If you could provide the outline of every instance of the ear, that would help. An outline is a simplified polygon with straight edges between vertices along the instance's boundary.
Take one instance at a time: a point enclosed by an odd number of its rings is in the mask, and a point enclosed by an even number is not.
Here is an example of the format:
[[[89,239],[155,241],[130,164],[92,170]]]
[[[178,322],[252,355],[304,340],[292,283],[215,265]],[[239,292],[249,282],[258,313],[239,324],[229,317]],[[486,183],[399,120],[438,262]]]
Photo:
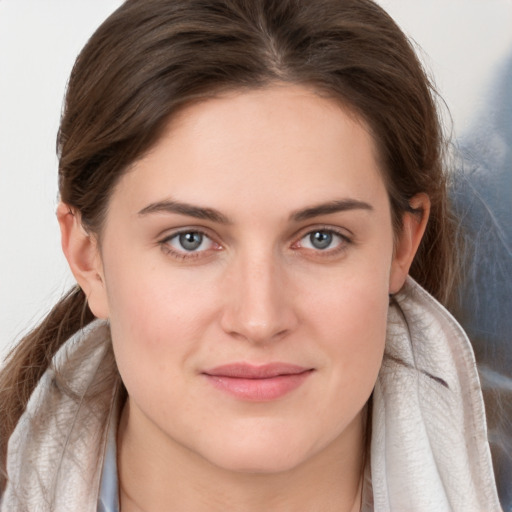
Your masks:
[[[99,318],[108,318],[109,314],[107,297],[103,272],[101,257],[96,237],[86,231],[82,224],[80,214],[61,201],[57,209],[57,216],[61,232],[61,241],[62,249],[75,278],[87,297],[88,305],[95,316]]]
[[[417,212],[404,212],[402,220],[402,230],[395,243],[394,252],[390,274],[389,289],[390,294],[396,293],[400,290],[404,283],[415,255],[424,233],[428,221],[430,210],[430,200],[426,193],[419,193],[412,198],[409,202],[411,208]]]

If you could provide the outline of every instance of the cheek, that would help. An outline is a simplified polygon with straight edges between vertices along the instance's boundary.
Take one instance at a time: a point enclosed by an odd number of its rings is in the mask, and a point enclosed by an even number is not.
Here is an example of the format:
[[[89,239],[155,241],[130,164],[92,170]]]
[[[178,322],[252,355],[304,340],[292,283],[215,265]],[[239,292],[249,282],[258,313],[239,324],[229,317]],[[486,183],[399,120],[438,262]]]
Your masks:
[[[347,333],[352,333],[351,339],[370,340],[374,339],[376,333],[385,330],[389,300],[389,277],[391,265],[391,256],[384,261],[381,250],[371,252],[354,254],[339,266],[321,274],[311,277],[305,273],[303,288],[311,291],[307,294],[309,300],[304,310],[310,312],[310,317],[322,318],[325,325],[334,330]]]
[[[184,367],[190,366],[191,357],[200,345],[202,339],[207,335],[211,320],[216,315],[213,307],[216,302],[207,292],[199,290],[198,283],[191,283],[178,275],[167,276],[149,269],[133,271],[126,267],[116,266],[107,276],[107,285],[112,337],[117,363],[125,384],[129,391],[151,392],[148,384],[157,377],[162,380],[161,385],[173,382],[173,386],[179,385],[183,380],[177,378],[182,375]]]
[[[160,260],[158,256],[154,258],[141,258],[141,261],[126,261],[113,265],[105,271],[109,306],[111,313],[111,322],[128,335],[150,345],[157,345],[163,342],[168,343],[170,337],[176,339],[172,332],[187,336],[199,328],[202,319],[209,315],[208,305],[216,304],[211,298],[212,287],[205,281],[208,277],[205,273],[190,280],[190,274],[175,271],[159,261],[154,265],[152,259]]]
[[[370,288],[365,290],[358,287],[354,289],[347,288],[348,294],[342,298],[339,307],[330,311],[333,320],[330,326],[335,336],[330,338],[333,350],[341,367],[342,374],[349,376],[356,381],[364,381],[367,375],[371,379],[376,376],[381,363],[386,333],[388,305],[388,297],[386,293],[381,293],[377,296],[375,289]]]
[[[388,286],[389,268],[385,265],[374,265],[372,267],[364,265],[351,267],[351,272],[340,271],[337,275],[331,276],[330,284],[325,286],[321,293],[313,294],[307,308],[310,319],[310,324],[315,331],[309,335],[314,339],[323,340],[324,351],[328,358],[326,364],[332,367],[331,379],[335,382],[331,389],[347,389],[346,400],[352,400],[355,408],[360,401],[366,401],[375,383],[382,361],[386,337],[388,306],[389,308]]]

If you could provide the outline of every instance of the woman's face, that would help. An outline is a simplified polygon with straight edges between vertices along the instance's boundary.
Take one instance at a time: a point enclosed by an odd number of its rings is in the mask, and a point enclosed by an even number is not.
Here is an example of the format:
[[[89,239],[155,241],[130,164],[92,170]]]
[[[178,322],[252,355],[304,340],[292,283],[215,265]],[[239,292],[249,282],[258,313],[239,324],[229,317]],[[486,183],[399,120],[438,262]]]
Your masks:
[[[262,90],[229,94],[188,107],[174,119],[157,145],[124,176],[112,194],[101,243],[100,278],[88,298],[95,314],[109,318],[116,359],[129,396],[131,421],[146,432],[147,439],[197,455],[217,466],[233,470],[265,472],[290,469],[331,448],[347,453],[361,440],[361,412],[374,386],[383,355],[390,285],[405,277],[395,264],[389,199],[377,163],[372,139],[364,125],[330,99],[321,98],[306,88],[282,85]]]

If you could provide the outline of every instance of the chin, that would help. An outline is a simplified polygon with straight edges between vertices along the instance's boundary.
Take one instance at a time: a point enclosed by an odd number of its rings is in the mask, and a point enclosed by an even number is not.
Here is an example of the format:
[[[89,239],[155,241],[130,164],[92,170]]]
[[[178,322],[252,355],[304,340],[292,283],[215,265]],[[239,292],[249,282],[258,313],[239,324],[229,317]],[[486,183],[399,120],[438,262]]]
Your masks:
[[[212,452],[210,447],[209,453],[202,453],[209,462],[227,471],[252,474],[269,474],[287,472],[299,466],[312,456],[313,448],[304,446],[289,437],[285,439],[275,436],[270,440],[256,439],[249,440],[245,443],[240,441],[219,444],[220,449]]]

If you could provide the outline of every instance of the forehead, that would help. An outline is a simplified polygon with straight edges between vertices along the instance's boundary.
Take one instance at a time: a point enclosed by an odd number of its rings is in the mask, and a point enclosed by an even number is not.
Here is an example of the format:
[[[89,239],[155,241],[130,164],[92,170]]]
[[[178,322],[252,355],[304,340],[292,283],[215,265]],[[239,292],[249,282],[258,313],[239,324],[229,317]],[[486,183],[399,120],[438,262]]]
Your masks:
[[[375,144],[364,122],[342,107],[337,101],[320,96],[308,88],[288,85],[279,85],[262,89],[229,93],[188,106],[172,119],[157,144],[121,180],[115,194],[137,208],[166,196],[214,207],[239,204],[245,207],[274,204],[293,209],[300,203],[309,204],[345,196],[366,201],[382,193],[384,186],[375,154]]]

